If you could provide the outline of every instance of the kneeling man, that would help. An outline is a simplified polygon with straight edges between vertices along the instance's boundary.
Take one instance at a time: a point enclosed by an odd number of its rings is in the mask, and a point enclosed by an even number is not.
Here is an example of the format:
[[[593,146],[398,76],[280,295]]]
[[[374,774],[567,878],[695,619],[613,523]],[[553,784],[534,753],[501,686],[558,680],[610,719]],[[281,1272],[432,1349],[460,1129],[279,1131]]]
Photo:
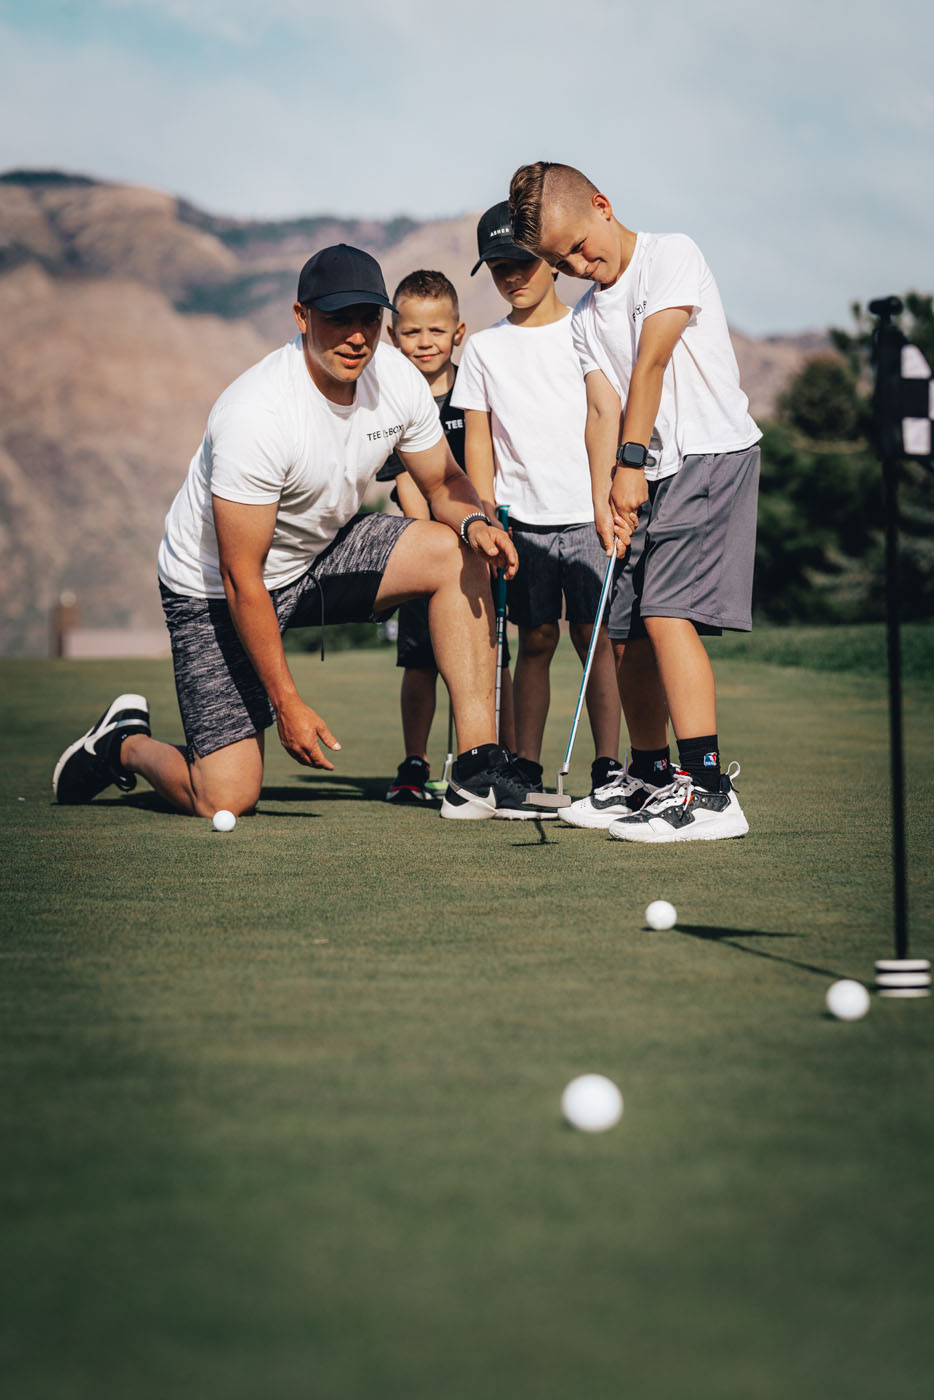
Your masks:
[[[224,807],[239,815],[254,809],[262,784],[264,730],[275,721],[282,745],[300,765],[333,769],[323,750],[341,747],[322,716],[300,697],[288,667],[280,635],[287,627],[379,619],[407,599],[427,596],[434,653],[452,699],[460,752],[441,814],[452,818],[535,817],[522,803],[529,787],[496,740],[494,712],[494,625],[490,568],[516,574],[517,556],[508,535],[486,517],[474,488],[449,452],[426,381],[402,354],[379,340],[383,308],[391,309],[379,265],[363,251],[339,244],[316,253],[302,268],[293,310],[300,334],[238,378],[217,400],[183,486],[170,509],[157,563],[162,600],[172,643],[176,686],[187,743],[185,750],[152,739],[145,696],[121,694],[89,731],[65,750],[55,768],[53,787],[59,803],[86,803],[112,783],[128,792],[140,774],[180,812],[206,817]],[[430,503],[433,521],[358,513],[366,490],[393,448]]]

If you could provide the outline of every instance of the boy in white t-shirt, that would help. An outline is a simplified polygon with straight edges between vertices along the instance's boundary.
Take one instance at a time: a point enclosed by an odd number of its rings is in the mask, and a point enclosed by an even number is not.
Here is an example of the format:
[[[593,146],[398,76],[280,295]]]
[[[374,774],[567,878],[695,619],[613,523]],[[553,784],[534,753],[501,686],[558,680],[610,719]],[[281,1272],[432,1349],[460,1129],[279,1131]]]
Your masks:
[[[489,515],[499,504],[509,506],[509,521],[520,567],[508,590],[508,618],[518,627],[519,641],[514,683],[517,764],[539,789],[542,781],[541,746],[549,703],[549,667],[559,639],[559,619],[566,610],[572,642],[583,660],[590,641],[605,571],[605,555],[595,530],[584,435],[586,393],[570,338],[571,312],[557,297],[552,270],[545,263],[514,244],[505,201],[488,210],[478,223],[478,258],[471,276],[486,262],[498,291],[512,308],[508,316],[468,340],[457,374],[451,403],[465,411],[466,469]],[[620,713],[612,651],[602,625],[586,697],[595,747],[591,789],[601,788],[620,767],[618,760]]]
[[[760,432],[749,414],[716,283],[698,247],[686,235],[635,233],[615,219],[610,202],[581,172],[558,163],[540,162],[519,168],[510,185],[510,207],[518,242],[559,270],[595,283],[574,310],[572,335],[587,386],[587,439],[597,530],[606,551],[626,550],[609,613],[620,691],[635,756],[626,783],[653,781],[652,755],[667,755],[669,716],[678,744],[680,765],[673,782],[650,794],[636,814],[609,789],[561,814],[573,825],[606,827],[617,840],[656,842],[743,836],[748,827],[729,775],[720,773],[714,674],[700,635],[750,629]]]

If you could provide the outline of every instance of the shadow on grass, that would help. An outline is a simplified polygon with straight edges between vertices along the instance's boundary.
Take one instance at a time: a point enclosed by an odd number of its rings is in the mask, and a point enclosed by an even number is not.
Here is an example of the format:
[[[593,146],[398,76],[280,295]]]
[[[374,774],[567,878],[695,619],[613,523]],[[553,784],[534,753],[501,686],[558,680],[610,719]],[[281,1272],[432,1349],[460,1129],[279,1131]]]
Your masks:
[[[530,823],[527,819],[522,825],[524,830],[528,830],[529,826],[533,827],[537,834],[535,839],[528,841],[514,841],[510,844],[515,848],[532,848],[544,845],[556,845],[560,843],[548,839],[547,828],[543,819],[535,818]],[[556,823],[551,829],[556,828]]]
[[[759,948],[751,948],[734,941],[738,938],[756,938],[783,939],[801,937],[792,933],[767,932],[759,930],[728,928],[678,923],[674,931],[706,941],[713,941],[750,956],[784,964],[799,970],[836,980],[849,975]]]
[[[311,774],[298,774],[299,784],[292,786],[275,786],[263,785],[259,801],[259,814],[269,816],[293,815],[314,816],[311,812],[298,814],[275,813],[263,810],[263,802],[299,803],[339,801],[363,801],[378,802],[385,807],[385,795],[389,782],[388,777],[349,777],[335,773],[318,772]],[[156,792],[144,789],[130,794],[115,794],[95,799],[94,805],[105,807],[133,807],[141,810],[176,814],[176,809]],[[424,805],[426,810],[438,812],[438,803],[432,802]]]

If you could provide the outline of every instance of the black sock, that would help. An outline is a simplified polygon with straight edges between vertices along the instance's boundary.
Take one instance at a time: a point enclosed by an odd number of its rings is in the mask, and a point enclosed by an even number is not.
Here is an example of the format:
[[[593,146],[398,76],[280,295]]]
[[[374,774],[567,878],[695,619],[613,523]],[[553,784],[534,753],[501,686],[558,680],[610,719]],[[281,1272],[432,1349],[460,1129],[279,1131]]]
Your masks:
[[[489,767],[495,755],[503,753],[502,748],[498,743],[488,743],[475,747],[457,756],[457,765],[460,776],[466,779]]]
[[[515,765],[528,781],[535,784],[541,784],[543,777],[543,766],[532,760],[517,756],[514,761]]]
[[[629,772],[633,776],[647,783],[659,786],[665,786],[671,779],[670,748],[667,746],[657,750],[639,750],[633,747],[630,752]]]
[[[681,767],[690,774],[693,781],[699,786],[713,792],[720,792],[720,770],[718,740],[717,733],[678,741],[679,762]]]

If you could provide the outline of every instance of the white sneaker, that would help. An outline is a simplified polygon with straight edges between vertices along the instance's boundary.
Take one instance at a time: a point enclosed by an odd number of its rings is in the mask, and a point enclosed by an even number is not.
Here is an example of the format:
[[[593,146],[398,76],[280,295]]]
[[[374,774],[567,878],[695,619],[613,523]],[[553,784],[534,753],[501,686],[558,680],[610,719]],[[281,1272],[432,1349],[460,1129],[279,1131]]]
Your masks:
[[[662,790],[659,786],[647,783],[629,773],[628,764],[607,783],[567,807],[558,809],[559,818],[567,824],[575,827],[593,829],[606,829],[617,819],[630,816],[641,809],[652,795]]]
[[[721,776],[720,792],[713,793],[695,785],[688,773],[677,769],[672,784],[656,791],[638,812],[616,820],[608,828],[608,833],[613,839],[651,843],[697,840],[713,840],[745,836],[749,828],[733,787],[733,781],[740,773],[739,763],[731,763],[728,773]]]

